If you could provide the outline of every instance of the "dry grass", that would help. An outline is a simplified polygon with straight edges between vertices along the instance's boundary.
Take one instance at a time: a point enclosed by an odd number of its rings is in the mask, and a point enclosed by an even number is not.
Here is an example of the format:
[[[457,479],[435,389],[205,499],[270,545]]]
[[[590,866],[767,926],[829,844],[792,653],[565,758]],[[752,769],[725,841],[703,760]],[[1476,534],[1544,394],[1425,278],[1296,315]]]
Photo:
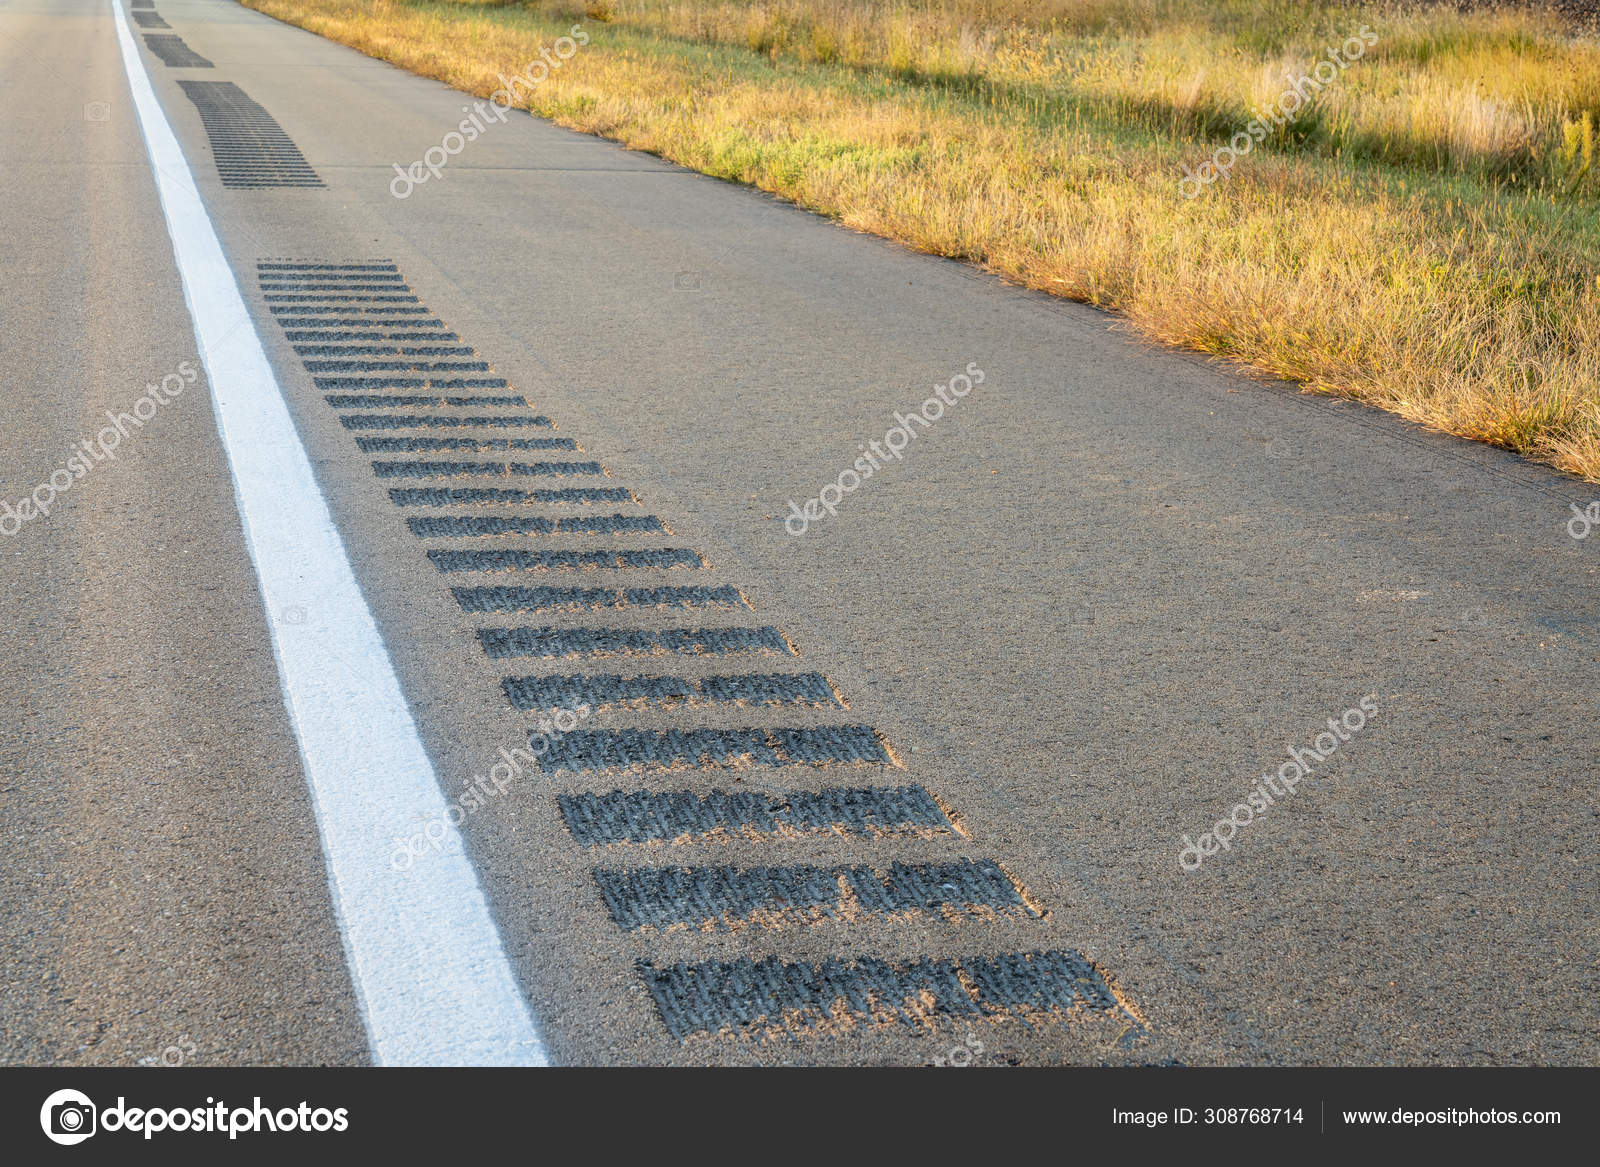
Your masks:
[[[497,6],[466,0],[245,0],[251,6],[483,97],[581,19],[592,41],[522,102],[536,113],[719,176],[755,184],[856,227],[985,265],[1024,284],[1118,310],[1146,334],[1356,399],[1465,437],[1489,441],[1600,482],[1600,172],[1591,165],[1600,106],[1600,47],[1543,13],[1202,0],[773,0],[582,0]],[[1379,42],[1291,128],[1272,136],[1196,200],[1178,196],[1179,162],[1197,165],[1284,88],[1284,70],[1305,67],[1366,24]]]

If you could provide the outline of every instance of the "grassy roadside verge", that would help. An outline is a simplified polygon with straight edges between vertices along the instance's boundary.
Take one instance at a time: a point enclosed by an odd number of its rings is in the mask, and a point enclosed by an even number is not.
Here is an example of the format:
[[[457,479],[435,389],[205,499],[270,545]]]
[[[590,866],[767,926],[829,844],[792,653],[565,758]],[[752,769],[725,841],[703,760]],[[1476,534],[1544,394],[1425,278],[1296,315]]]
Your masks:
[[[485,98],[581,20],[590,42],[516,103],[565,126],[606,136],[713,175],[757,185],[856,228],[985,265],[1017,282],[1116,310],[1149,337],[1221,356],[1320,391],[1352,397],[1463,437],[1491,442],[1600,482],[1600,168],[1592,164],[1600,123],[1600,46],[1539,11],[1359,7],[1303,0],[1270,6],[1235,0],[782,0],[756,5],[719,0],[539,0],[518,7],[464,0],[243,0],[248,6]],[[1302,75],[1366,27],[1369,46],[1312,98],[1191,199],[1179,193],[1180,166],[1199,167]]]

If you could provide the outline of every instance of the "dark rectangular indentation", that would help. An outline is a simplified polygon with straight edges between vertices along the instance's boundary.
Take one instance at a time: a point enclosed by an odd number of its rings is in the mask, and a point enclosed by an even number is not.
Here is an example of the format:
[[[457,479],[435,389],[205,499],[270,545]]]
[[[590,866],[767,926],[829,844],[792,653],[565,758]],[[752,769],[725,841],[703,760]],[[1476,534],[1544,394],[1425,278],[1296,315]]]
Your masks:
[[[867,1027],[935,1028],[946,1019],[978,1020],[1007,1018],[1027,1023],[1040,1019],[1062,1020],[1119,1009],[1119,1004],[1099,970],[1074,950],[1056,950],[948,959],[924,957],[903,963],[870,958],[789,963],[773,956],[756,963],[748,958],[657,967],[642,961],[638,967],[669,1032],[679,1040],[694,1034],[779,1035],[816,1030],[832,1031],[844,1023]]]
[[[439,391],[448,390],[456,391],[490,389],[508,390],[512,387],[506,379],[499,376],[463,378],[379,376],[338,376],[316,375],[312,380],[319,389],[334,391],[374,391],[396,388],[426,388]],[[526,405],[525,396],[513,393],[505,404]],[[453,405],[466,403],[462,401],[452,401]]]
[[[832,707],[844,707],[834,689],[822,674],[814,672],[799,674],[756,674],[714,675],[703,678],[699,684],[700,694],[706,701],[747,705],[769,705],[802,704]]]
[[[546,416],[513,417],[509,416],[478,416],[379,414],[354,414],[341,416],[340,420],[346,429],[359,430],[416,428],[508,428],[531,427],[549,428],[554,423]]]
[[[504,476],[506,468],[504,462],[426,461],[374,461],[372,465],[375,475],[380,478],[421,477],[444,477],[474,475]]]
[[[279,280],[261,277],[261,293],[270,293],[276,298],[284,293],[297,293],[332,303],[353,299],[364,304],[373,293],[380,296],[417,295],[408,283],[365,283],[348,280],[325,284],[319,280]],[[397,303],[421,303],[421,301],[405,301]],[[352,307],[349,312],[361,311]]]
[[[373,393],[383,390],[406,389],[427,389],[432,391],[479,389],[509,389],[509,384],[502,378],[481,378],[465,379],[390,377],[366,378],[361,377],[313,376],[313,382],[320,390],[338,392]],[[526,407],[528,403],[523,395],[504,395],[492,397],[445,397],[444,404],[454,406],[476,404],[496,404]]]
[[[629,489],[621,487],[571,487],[567,488],[535,489],[527,492],[533,501],[544,503],[574,503],[587,504],[605,502],[639,502]]]
[[[153,11],[145,10],[135,10],[130,13],[134,21],[141,28],[165,29],[172,27],[161,16]]]
[[[398,273],[398,266],[392,262],[378,261],[359,263],[331,263],[304,261],[276,260],[261,260],[256,263],[259,272],[280,271],[305,272],[377,272]]]
[[[331,404],[340,408],[361,407],[362,403],[375,403],[366,406],[372,408],[397,408],[412,405],[419,408],[460,407],[527,407],[527,401],[520,396],[476,396],[472,397],[438,396],[426,394],[362,393],[334,393],[325,395]],[[388,383],[388,387],[397,389],[442,388],[441,383],[421,380],[397,379]],[[314,382],[322,389],[339,389],[352,387],[340,384],[340,378],[315,378]],[[381,404],[387,402],[397,403],[393,405]]]
[[[288,302],[267,304],[267,309],[284,328],[448,328],[426,304],[417,303],[380,304],[310,304]]]
[[[326,394],[325,399],[329,405],[338,408],[373,408],[438,407],[443,405],[442,397],[422,395],[335,394]]]
[[[390,261],[376,261],[365,263],[329,263],[286,261],[257,261],[258,276],[263,279],[280,279],[295,278],[324,281],[347,280],[381,280],[394,281],[402,278],[397,263]]]
[[[596,610],[610,608],[750,608],[742,595],[732,586],[709,587],[689,585],[646,588],[588,588],[503,586],[457,587],[450,589],[461,608],[468,612],[579,610]]]
[[[422,317],[428,317],[431,326],[443,326],[426,306],[386,305],[356,307],[334,304],[277,304],[268,309],[282,322],[282,317],[301,318],[316,318],[324,323],[327,317],[345,314],[362,323],[385,323],[391,321],[399,323],[412,324]]]
[[[843,708],[827,679],[818,673],[798,674],[758,674],[709,677],[701,679],[664,676],[585,675],[505,677],[501,684],[512,706],[525,710],[588,705],[592,707],[665,705],[725,703],[743,705],[796,705]]]
[[[863,725],[838,725],[802,728],[774,727],[709,728],[659,731],[636,729],[574,731],[561,736],[538,760],[544,771],[676,770],[686,768],[740,768],[751,766],[858,764],[893,765],[893,760],[877,731]]]
[[[417,304],[347,304],[337,303],[313,304],[281,303],[274,308],[274,315],[285,328],[332,327],[329,317],[348,317],[354,324],[338,326],[335,330],[341,337],[347,337],[354,328],[374,329],[385,328],[424,328],[435,331],[443,331],[454,338],[454,332],[434,314],[432,309],[418,302]],[[390,292],[409,291],[408,287],[390,288]],[[355,343],[362,338],[353,338],[349,343]],[[456,337],[454,343],[465,343]]]
[[[443,320],[417,315],[410,317],[376,317],[369,319],[355,315],[280,315],[278,321],[283,327],[283,335],[292,341],[299,335],[337,335],[342,332],[362,328],[445,328]],[[403,334],[395,330],[383,334],[392,338],[400,338]],[[361,310],[347,307],[340,312],[353,312]],[[441,336],[454,336],[454,333],[434,333]],[[416,333],[416,336],[429,336],[429,333]],[[298,330],[315,330],[306,334]]]
[[[516,489],[512,488],[392,488],[389,493],[393,502],[402,506],[440,506],[486,504],[517,505],[532,503],[572,503],[637,502],[628,488],[608,487],[604,488]]]
[[[209,140],[220,178],[225,186],[240,188],[297,187],[322,187],[323,183],[282,128],[261,106],[246,96],[233,82],[207,82],[181,79],[177,82],[197,108]],[[270,294],[266,299],[284,301],[300,297]],[[164,22],[153,27],[167,27]]]
[[[313,378],[313,383],[320,389],[327,391],[356,391],[357,396],[392,396],[392,394],[378,394],[373,391],[384,389],[422,389],[432,387],[429,379],[418,377],[406,377],[363,378],[318,376]],[[433,398],[429,404],[438,405],[440,400]]]
[[[368,316],[352,315],[363,309],[340,306],[330,315],[312,315],[307,308],[286,308],[292,315],[279,315],[276,320],[292,340],[294,335],[288,330],[318,330],[324,332],[348,331],[360,329],[443,329],[447,327],[439,319],[429,316]],[[375,313],[380,309],[366,309]]]
[[[688,699],[697,691],[687,679],[665,676],[642,676],[632,677],[593,675],[539,677],[507,677],[502,680],[502,687],[512,705],[521,710],[591,707],[622,704],[672,703]],[[575,698],[570,706],[565,703],[568,697]]]
[[[340,374],[394,372],[449,373],[484,372],[492,371],[486,361],[435,361],[332,360],[310,359],[303,362],[308,371],[314,374]],[[513,399],[512,404],[521,399]]]
[[[512,476],[533,477],[548,477],[592,475],[600,475],[605,473],[599,461],[574,462],[570,461],[547,461],[525,462],[512,461],[507,464],[507,473]]]
[[[405,356],[443,357],[472,355],[474,351],[469,347],[457,345],[422,345],[331,343],[295,344],[295,351],[301,358],[317,356],[361,355],[370,351]]]
[[[362,452],[377,453],[452,451],[487,452],[521,450],[574,450],[578,447],[574,439],[562,437],[520,438],[481,438],[385,437],[357,437],[357,445]]]
[[[619,515],[547,519],[538,516],[513,518],[466,516],[411,518],[408,523],[413,533],[419,537],[485,537],[517,535],[595,534],[672,534],[656,516],[631,516]]]
[[[371,464],[378,478],[414,478],[468,476],[503,476],[545,477],[601,475],[603,471],[598,461],[576,462],[552,462],[522,463],[406,460],[402,461],[375,461]]]
[[[214,67],[212,62],[190,49],[180,36],[168,34],[151,34],[144,37],[146,47],[168,67],[189,68],[210,68]]]
[[[521,396],[482,396],[464,397],[394,394],[356,393],[332,393],[324,395],[329,404],[337,408],[393,408],[482,407],[526,407],[528,403]],[[317,379],[319,388],[328,388],[327,379]],[[395,387],[409,387],[402,382]]]
[[[304,322],[279,320],[284,329],[286,339],[296,343],[296,352],[305,355],[306,342],[315,342],[328,348],[342,347],[332,342],[356,342],[383,341],[424,343],[459,341],[457,334],[446,331],[361,331],[385,323],[376,321],[359,321],[349,327],[329,327],[327,321],[313,320],[308,327]],[[424,355],[449,354],[453,349],[428,350]],[[393,351],[417,354],[423,350],[396,347]],[[465,354],[473,350],[461,349]]]
[[[420,304],[418,296],[401,294],[383,295],[347,293],[331,294],[289,293],[264,293],[263,298],[268,304],[282,306],[295,305],[297,311],[307,312],[319,307],[348,312],[363,311],[357,305],[395,305]]]
[[[1010,877],[994,861],[965,859],[946,863],[893,864],[882,872],[866,865],[820,868],[812,865],[742,868],[730,866],[597,869],[592,874],[611,917],[623,930],[667,932],[680,929],[729,931],[751,926],[775,928],[834,920],[851,923],[867,917],[921,914],[951,920],[966,916],[991,917],[1001,913],[1036,916]]]
[[[352,280],[337,281],[303,280],[262,276],[259,281],[262,292],[304,292],[335,293],[326,299],[343,299],[347,293],[378,293],[389,294],[413,291],[405,282],[371,282]]]
[[[789,656],[799,655],[775,626],[656,630],[605,628],[556,628],[481,628],[476,633],[488,657],[499,659],[518,657],[561,658],[579,656],[651,656],[670,653],[698,656],[723,656],[750,653]]]
[[[429,550],[427,555],[441,573],[468,572],[636,569],[700,569],[706,566],[700,553],[684,548],[611,549],[585,551],[565,550]]]
[[[713,791],[703,796],[687,791],[660,792],[616,790],[604,795],[585,793],[558,795],[560,811],[575,839],[583,846],[643,845],[712,838],[725,841],[825,834],[864,839],[957,835],[953,822],[920,784],[894,787],[836,787],[815,791],[792,791],[782,794]]]
[[[258,265],[258,278],[259,282],[299,283],[308,285],[342,287],[354,284],[376,285],[380,287],[405,286],[404,279],[395,265],[381,265],[363,270],[306,267],[294,268],[268,268]]]

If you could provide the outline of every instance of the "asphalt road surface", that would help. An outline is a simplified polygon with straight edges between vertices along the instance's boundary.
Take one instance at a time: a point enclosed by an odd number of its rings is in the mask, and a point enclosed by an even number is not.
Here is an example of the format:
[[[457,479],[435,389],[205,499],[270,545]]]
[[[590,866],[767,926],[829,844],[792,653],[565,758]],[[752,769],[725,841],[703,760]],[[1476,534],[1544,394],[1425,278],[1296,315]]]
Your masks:
[[[1593,1064],[1600,1056],[1596,904],[1600,539],[1572,537],[1596,491],[1514,458],[1139,344],[1109,318],[841,228],[768,198],[518,114],[484,121],[467,97],[222,0],[163,0],[135,11],[100,0],[0,0],[0,385],[0,580],[6,600],[0,743],[0,1062],[28,1064],[233,1064],[508,1061],[572,1064]],[[432,149],[448,162],[420,183],[396,177]]]

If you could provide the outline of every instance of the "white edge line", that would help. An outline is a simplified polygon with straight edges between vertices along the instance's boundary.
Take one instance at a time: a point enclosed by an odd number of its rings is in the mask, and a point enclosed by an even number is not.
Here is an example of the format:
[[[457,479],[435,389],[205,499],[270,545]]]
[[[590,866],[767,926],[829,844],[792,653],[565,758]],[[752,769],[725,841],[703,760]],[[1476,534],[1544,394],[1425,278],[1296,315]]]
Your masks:
[[[120,48],[214,403],[218,430],[232,473],[237,505],[264,603],[286,704],[296,733],[320,831],[334,907],[376,1065],[546,1065],[547,1055],[459,835],[445,815],[446,805],[371,612],[365,603],[289,412],[176,137],[162,110],[117,0],[109,0]],[[396,843],[433,820],[448,828],[437,853],[401,872],[390,866]]]

